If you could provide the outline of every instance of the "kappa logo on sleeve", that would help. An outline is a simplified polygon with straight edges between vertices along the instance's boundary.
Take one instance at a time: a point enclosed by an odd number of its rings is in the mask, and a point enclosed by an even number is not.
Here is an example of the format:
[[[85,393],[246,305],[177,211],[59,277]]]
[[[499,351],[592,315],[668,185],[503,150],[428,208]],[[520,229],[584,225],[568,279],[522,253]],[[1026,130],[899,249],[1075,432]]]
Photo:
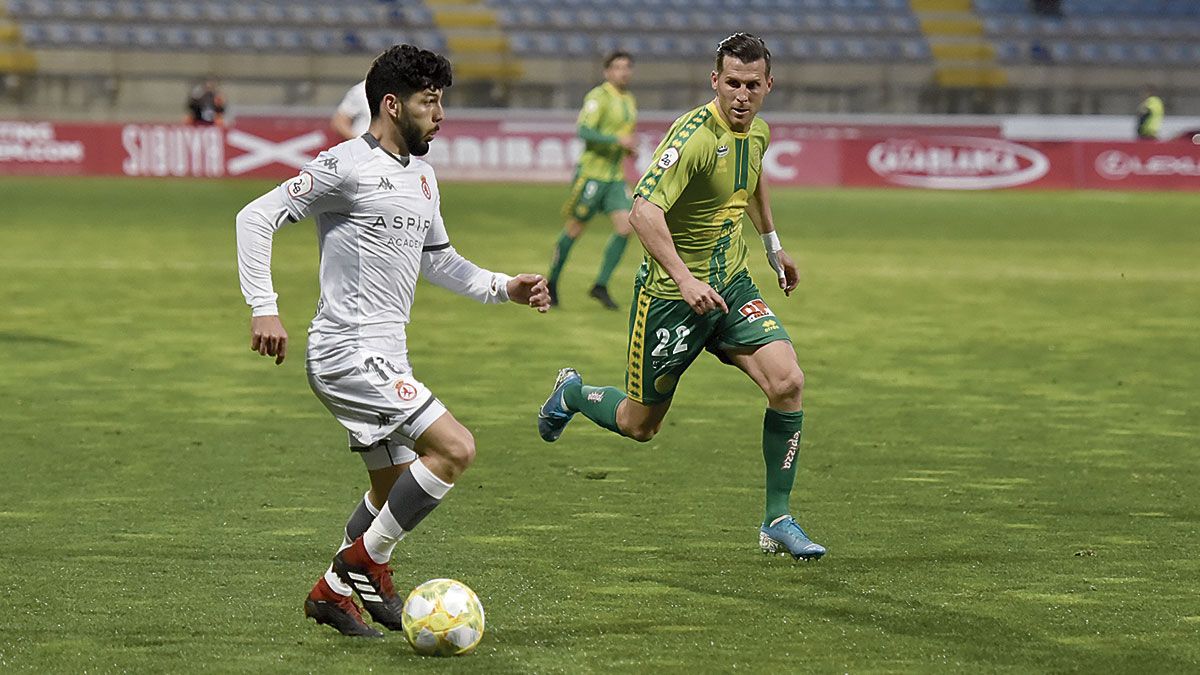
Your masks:
[[[313,187],[313,177],[308,172],[302,171],[299,175],[286,183],[286,190],[288,195],[294,199],[302,196],[310,192]]]
[[[667,169],[674,165],[680,159],[680,154],[677,148],[673,147],[670,147],[666,149],[657,162],[657,166],[662,169]]]
[[[774,314],[762,299],[755,299],[746,303],[740,307],[739,312],[747,321],[752,323],[766,316],[773,316]]]

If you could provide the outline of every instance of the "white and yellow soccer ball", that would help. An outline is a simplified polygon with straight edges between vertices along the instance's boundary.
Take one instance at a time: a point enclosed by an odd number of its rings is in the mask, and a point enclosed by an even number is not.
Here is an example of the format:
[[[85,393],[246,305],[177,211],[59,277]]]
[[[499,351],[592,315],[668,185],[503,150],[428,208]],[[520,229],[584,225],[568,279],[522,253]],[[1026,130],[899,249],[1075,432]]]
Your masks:
[[[403,625],[405,636],[418,654],[434,656],[450,656],[467,654],[476,647],[484,633],[485,618],[483,606],[474,591],[464,584],[456,580],[440,578],[427,581],[418,586],[408,595],[403,608]]]

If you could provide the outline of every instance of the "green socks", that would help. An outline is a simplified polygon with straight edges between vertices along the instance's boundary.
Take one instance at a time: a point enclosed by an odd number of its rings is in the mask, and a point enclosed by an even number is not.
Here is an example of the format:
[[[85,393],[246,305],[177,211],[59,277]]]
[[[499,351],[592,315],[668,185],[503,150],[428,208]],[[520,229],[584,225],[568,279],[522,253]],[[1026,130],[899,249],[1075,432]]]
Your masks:
[[[762,444],[766,470],[765,488],[766,492],[764,525],[769,524],[780,516],[789,514],[789,498],[793,485],[799,458],[799,449],[803,420],[803,411],[782,412],[767,408],[764,418]]]
[[[570,250],[575,241],[564,230],[560,235],[556,242],[548,278],[549,283],[556,283],[568,256]]]
[[[616,433],[621,433],[617,424],[616,414],[619,403],[627,398],[625,393],[614,387],[598,387],[583,385],[578,385],[565,389],[563,399],[568,410],[581,413],[600,426]]]
[[[604,250],[602,263],[594,285],[603,287],[607,286],[609,281],[623,254],[628,242],[628,236],[621,236],[614,233],[610,237]]]

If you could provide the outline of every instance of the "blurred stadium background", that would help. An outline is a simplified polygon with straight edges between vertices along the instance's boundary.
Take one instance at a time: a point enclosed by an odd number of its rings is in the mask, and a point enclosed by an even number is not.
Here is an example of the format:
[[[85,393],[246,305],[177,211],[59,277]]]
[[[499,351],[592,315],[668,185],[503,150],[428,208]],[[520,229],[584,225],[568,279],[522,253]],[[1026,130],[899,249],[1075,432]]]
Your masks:
[[[577,147],[571,123],[583,94],[600,80],[599,61],[608,50],[624,49],[638,58],[633,89],[643,113],[643,146],[651,149],[671,116],[708,98],[709,57],[720,38],[739,29],[763,35],[775,54],[776,89],[763,112],[785,143],[767,173],[789,185],[854,185],[837,163],[872,163],[857,150],[841,146],[795,145],[800,139],[854,139],[937,133],[1024,141],[1133,141],[1135,111],[1149,86],[1167,103],[1161,140],[1191,141],[1200,127],[1200,3],[1190,0],[461,0],[316,2],[312,0],[8,0],[0,2],[0,120],[16,121],[0,130],[0,173],[284,176],[335,136],[286,144],[306,133],[328,132],[326,120],[348,87],[361,78],[375,53],[404,40],[450,55],[457,78],[447,97],[452,112],[440,158],[445,178],[512,178],[514,169],[535,180],[566,180]],[[1135,146],[1113,157],[1111,148],[1077,149],[1059,159],[1039,150],[1050,166],[1050,180],[1020,183],[1048,187],[1188,187],[1200,179],[1200,158],[1185,148],[1162,156]],[[180,124],[187,91],[205,78],[216,78],[227,101],[231,138],[189,136],[179,130],[27,125],[31,122]],[[159,154],[157,171],[96,163],[124,146],[127,156]],[[1065,163],[1107,165],[1109,177],[1053,177]],[[478,170],[492,155],[532,155],[528,165],[492,162],[491,171]],[[793,176],[776,165],[811,166],[822,163],[822,176]],[[973,145],[969,153],[998,152],[1012,165],[1012,147]],[[455,148],[466,119],[486,126]],[[509,145],[521,125],[544,134]],[[935,156],[940,150],[918,142],[907,155]],[[959,164],[964,147],[939,148]],[[1124,181],[1128,177],[1169,176],[1169,181]],[[887,177],[867,184],[906,185]]]
[[[168,118],[178,113],[179,81],[217,75],[237,105],[328,105],[363,72],[370,56],[402,40],[451,54],[463,85],[453,92],[452,104],[572,108],[595,79],[597,59],[605,52],[619,47],[638,56],[640,71],[634,89],[646,110],[690,107],[704,81],[695,76],[719,39],[735,29],[765,36],[780,63],[775,108],[826,112],[1129,113],[1142,84],[1155,83],[1176,114],[1200,114],[1200,4],[1191,0],[913,0],[446,0],[410,1],[348,0],[340,2],[240,0],[8,0],[0,14],[0,70],[6,72],[3,109],[95,118],[131,115]]]

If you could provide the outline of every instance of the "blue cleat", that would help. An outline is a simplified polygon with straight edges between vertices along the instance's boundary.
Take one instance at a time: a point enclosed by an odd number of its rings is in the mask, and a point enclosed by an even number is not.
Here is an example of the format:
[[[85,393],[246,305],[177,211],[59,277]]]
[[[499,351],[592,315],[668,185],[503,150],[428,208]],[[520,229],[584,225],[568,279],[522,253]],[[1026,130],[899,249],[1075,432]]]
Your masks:
[[[822,557],[827,551],[824,547],[810,540],[804,531],[789,514],[778,518],[769,525],[763,526],[760,530],[759,543],[763,552],[769,554],[791,555],[795,560],[816,560]]]
[[[564,368],[559,371],[552,393],[540,409],[538,416],[538,430],[542,439],[547,442],[554,442],[559,438],[575,413],[566,409],[563,394],[567,385],[574,383],[582,383],[582,378],[574,368]]]

